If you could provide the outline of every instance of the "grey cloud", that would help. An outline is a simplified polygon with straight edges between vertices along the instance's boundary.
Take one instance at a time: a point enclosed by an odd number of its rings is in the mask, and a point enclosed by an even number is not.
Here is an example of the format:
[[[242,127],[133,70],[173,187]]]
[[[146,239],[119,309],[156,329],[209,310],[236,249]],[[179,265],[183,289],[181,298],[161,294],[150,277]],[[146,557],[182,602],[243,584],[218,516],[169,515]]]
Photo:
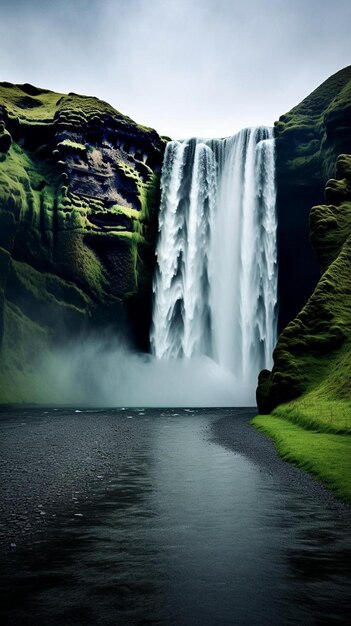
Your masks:
[[[280,115],[298,102],[328,76],[350,62],[349,26],[351,14],[350,0],[337,0],[332,4],[326,0],[248,0],[244,3],[232,0],[59,0],[48,2],[37,0],[13,0],[1,4],[0,51],[2,79],[17,82],[29,82],[61,91],[72,91],[97,95],[140,122],[155,127],[159,132],[173,136],[225,136],[247,125],[270,124]]]

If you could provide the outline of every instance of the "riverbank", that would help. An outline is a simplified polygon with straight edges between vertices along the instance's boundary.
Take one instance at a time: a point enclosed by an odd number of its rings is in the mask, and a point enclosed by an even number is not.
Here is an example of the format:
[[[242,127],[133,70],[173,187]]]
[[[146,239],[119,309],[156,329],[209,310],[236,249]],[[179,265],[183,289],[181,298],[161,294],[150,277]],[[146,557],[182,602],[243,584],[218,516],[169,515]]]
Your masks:
[[[350,473],[350,441],[347,436],[326,434],[319,436],[315,432],[305,430],[287,420],[280,419],[271,415],[265,416],[257,416],[250,420],[244,413],[242,418],[231,419],[227,417],[215,422],[212,426],[212,436],[214,441],[238,453],[243,454],[269,474],[274,476],[284,484],[288,484],[296,490],[328,505],[337,510],[339,515],[349,517],[350,511],[348,496],[348,484]],[[330,467],[330,472],[334,477],[334,481],[320,478],[322,467]],[[315,468],[319,462],[319,474],[312,466],[311,458],[313,458]],[[339,478],[341,487],[338,491],[335,487],[335,483]],[[332,459],[344,460],[339,466]]]
[[[0,500],[0,516],[10,543],[4,546],[0,572],[0,588],[3,600],[0,610],[0,624],[28,626],[109,626],[113,624],[156,624],[160,626],[233,625],[250,626],[263,623],[278,626],[329,624],[348,624],[351,607],[348,593],[350,580],[350,510],[306,473],[280,459],[271,441],[249,425],[257,409],[215,408],[86,410],[79,407],[72,409],[15,409],[0,414],[1,484],[7,493]]]
[[[271,415],[259,415],[252,420],[253,426],[273,440],[280,455],[284,460],[293,463],[300,468],[309,472],[346,503],[351,504],[351,440],[349,422],[347,418],[345,403],[335,402],[335,407],[330,401],[327,407],[322,406],[319,412],[314,412],[309,404],[299,407],[298,403],[292,403],[278,407]]]
[[[305,459],[310,458],[313,450],[315,464],[320,461],[328,462],[335,476],[348,483],[351,454],[345,454],[349,439],[344,436],[331,434],[319,435],[305,430],[300,438],[301,427],[285,420],[270,416],[255,417],[257,409],[145,409],[141,408],[104,410],[100,409],[44,408],[46,407],[0,407],[1,498],[0,503],[0,543],[6,548],[16,547],[47,531],[62,515],[78,521],[82,507],[91,502],[118,477],[135,450],[143,446],[143,441],[149,436],[151,419],[172,419],[179,415],[189,419],[201,414],[210,419],[207,434],[211,440],[246,457],[257,465],[261,471],[281,481],[284,489],[288,485],[316,500],[326,502],[338,510],[339,515],[349,514],[349,507],[335,499],[331,493],[303,470],[314,471]],[[283,460],[277,455],[273,442],[261,433],[265,432],[275,440]],[[328,442],[330,457],[325,454],[322,442]],[[284,461],[292,461],[300,465],[300,469]],[[249,424],[255,416],[254,423],[259,432]],[[332,481],[325,481],[326,486],[333,488]],[[344,463],[333,462],[342,458]],[[311,442],[318,442],[318,446],[313,446]]]

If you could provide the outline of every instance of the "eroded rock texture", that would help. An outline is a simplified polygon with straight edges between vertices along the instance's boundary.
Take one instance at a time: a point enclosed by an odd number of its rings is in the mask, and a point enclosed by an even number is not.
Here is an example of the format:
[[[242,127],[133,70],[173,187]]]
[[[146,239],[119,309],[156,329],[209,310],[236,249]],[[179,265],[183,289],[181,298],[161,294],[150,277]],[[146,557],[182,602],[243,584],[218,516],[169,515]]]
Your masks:
[[[343,154],[338,157],[336,164],[335,177],[327,182],[325,193],[325,199],[328,204],[315,206],[310,213],[311,237],[322,268],[322,275],[313,294],[297,317],[289,323],[280,336],[274,354],[274,366],[272,372],[265,370],[260,374],[257,394],[258,406],[261,413],[269,413],[278,405],[293,399],[307,392],[313,393],[317,408],[322,399],[351,399],[351,197],[351,154]]]
[[[151,301],[151,282],[153,270],[159,187],[159,176],[165,144],[155,131],[139,125],[98,99],[74,94],[63,95],[31,86],[0,83],[0,333],[1,353],[0,376],[0,401],[27,399],[26,385],[33,387],[36,354],[69,334],[75,335],[99,325],[124,328],[139,347],[147,348]]]
[[[297,315],[313,291],[320,276],[319,261],[310,243],[309,234],[309,216],[311,206],[323,204],[325,181],[332,177],[338,155],[351,152],[351,65],[331,77],[288,113],[281,116],[275,127],[277,176],[278,236],[279,273],[279,298],[280,302],[279,325],[280,331]]]

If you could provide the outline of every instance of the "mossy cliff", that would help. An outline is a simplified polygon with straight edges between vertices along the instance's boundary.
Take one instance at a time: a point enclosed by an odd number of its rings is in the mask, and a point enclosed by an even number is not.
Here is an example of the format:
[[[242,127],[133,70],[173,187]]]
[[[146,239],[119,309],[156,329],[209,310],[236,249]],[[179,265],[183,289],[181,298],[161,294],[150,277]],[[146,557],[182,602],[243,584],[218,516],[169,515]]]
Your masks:
[[[351,154],[339,155],[336,164],[335,178],[328,181],[325,192],[327,204],[313,207],[310,214],[311,238],[321,263],[322,275],[313,294],[296,318],[288,324],[280,336],[274,354],[274,366],[271,373],[266,370],[260,373],[257,396],[260,413],[269,413],[280,404],[302,396],[305,406],[311,402],[319,415],[318,420],[322,421],[322,404],[328,401],[345,401],[345,412],[349,408],[351,418],[351,203]],[[342,409],[338,408],[334,417],[340,426]],[[331,414],[324,418],[332,423]],[[351,428],[351,420],[347,428]]]
[[[275,127],[278,224],[279,286],[280,309],[279,314],[279,327],[281,331],[300,311],[315,288],[320,275],[319,261],[310,243],[309,230],[309,217],[311,206],[324,203],[324,189],[326,180],[332,177],[338,155],[350,152],[351,146],[351,65],[332,76],[288,113],[281,116]]]
[[[154,130],[139,125],[96,98],[71,94],[65,95],[27,85],[0,84],[0,402],[40,399],[35,392],[35,359],[37,354],[70,334],[75,336],[100,324],[121,327],[132,336],[139,347],[147,347],[151,300],[151,282],[153,270],[159,186],[159,174],[162,162],[164,143]]]
[[[351,72],[349,67],[333,77],[305,101],[308,105],[314,100],[323,111],[315,120],[315,128],[309,128],[310,117],[308,112],[308,125],[305,129],[302,104],[278,124],[278,135],[285,132],[297,149],[304,152],[304,156],[291,162],[279,163],[280,177],[285,170],[287,194],[293,180],[301,186],[301,197],[316,194],[322,174],[327,179],[332,174],[325,187],[324,202],[316,205],[309,211],[310,238],[319,264],[320,278],[312,294],[300,312],[284,329],[279,338],[274,354],[274,365],[271,373],[266,370],[260,373],[257,397],[259,410],[262,415],[254,419],[255,426],[273,438],[282,456],[312,473],[344,500],[351,502],[351,227]],[[279,226],[285,233],[285,244],[291,236],[291,251],[294,247],[300,260],[297,265],[295,281],[311,280],[306,252],[300,248],[308,245],[297,234],[296,222],[292,221],[292,229],[287,229],[287,217]],[[286,290],[301,297],[303,292],[297,290],[292,277],[286,285]],[[312,134],[322,132],[319,144]],[[308,132],[311,144],[305,144]],[[289,201],[281,192],[280,201],[285,197],[289,207]],[[329,97],[334,88],[334,100]],[[325,108],[324,95],[329,102]],[[340,81],[346,81],[342,88]]]

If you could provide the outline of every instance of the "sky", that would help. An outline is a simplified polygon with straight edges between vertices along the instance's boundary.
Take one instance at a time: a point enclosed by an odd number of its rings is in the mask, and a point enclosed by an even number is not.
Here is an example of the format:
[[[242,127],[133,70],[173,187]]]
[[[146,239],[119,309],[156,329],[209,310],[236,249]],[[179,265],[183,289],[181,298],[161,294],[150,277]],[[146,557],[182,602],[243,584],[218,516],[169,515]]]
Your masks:
[[[0,80],[18,83],[27,82],[64,93],[71,91],[99,97],[140,123],[154,128],[161,134],[176,138],[195,136],[218,137],[228,136],[247,126],[269,125],[299,102],[330,75],[351,63],[351,0],[213,0],[0,0]]]

